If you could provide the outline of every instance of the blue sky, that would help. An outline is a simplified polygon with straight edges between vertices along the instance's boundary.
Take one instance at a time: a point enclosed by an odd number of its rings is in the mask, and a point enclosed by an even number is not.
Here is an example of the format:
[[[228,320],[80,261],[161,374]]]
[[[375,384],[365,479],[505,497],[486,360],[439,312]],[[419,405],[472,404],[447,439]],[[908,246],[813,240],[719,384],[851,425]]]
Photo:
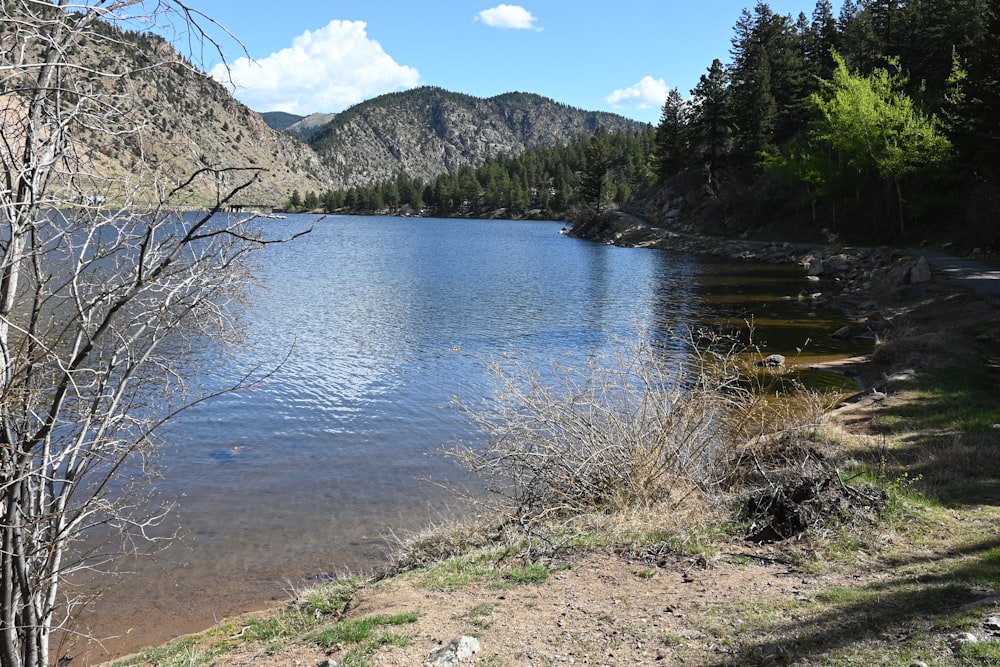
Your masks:
[[[604,1],[508,0],[433,0],[426,2],[391,0],[267,0],[191,0],[190,4],[238,37],[252,60],[248,60],[238,44],[215,30],[230,66],[227,74],[209,54],[202,65],[219,79],[235,82],[235,96],[256,111],[335,112],[380,94],[427,84],[483,98],[512,91],[533,92],[575,107],[616,112],[643,121],[657,123],[666,90],[676,86],[685,97],[714,58],[729,60],[730,39],[741,9],[753,6],[755,0],[630,0]],[[796,17],[801,10],[811,17],[815,0],[770,0],[771,10]]]

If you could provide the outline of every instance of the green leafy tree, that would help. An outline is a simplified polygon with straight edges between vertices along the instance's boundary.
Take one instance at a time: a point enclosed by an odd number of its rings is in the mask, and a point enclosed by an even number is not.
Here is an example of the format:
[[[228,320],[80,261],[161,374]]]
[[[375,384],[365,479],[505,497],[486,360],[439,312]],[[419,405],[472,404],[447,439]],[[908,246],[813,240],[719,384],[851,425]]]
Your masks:
[[[305,196],[302,203],[304,210],[308,211],[312,211],[319,206],[319,199],[317,195],[314,191],[308,191]]]
[[[874,170],[896,196],[899,231],[904,232],[904,210],[903,181],[907,176],[945,163],[951,155],[951,144],[940,131],[935,117],[925,115],[916,108],[912,100],[904,91],[906,80],[901,74],[892,75],[887,69],[878,68],[869,76],[851,74],[840,54],[833,54],[836,65],[832,80],[823,83],[823,91],[813,96],[813,102],[821,117],[812,130],[813,140],[830,147],[848,167],[860,170]]]

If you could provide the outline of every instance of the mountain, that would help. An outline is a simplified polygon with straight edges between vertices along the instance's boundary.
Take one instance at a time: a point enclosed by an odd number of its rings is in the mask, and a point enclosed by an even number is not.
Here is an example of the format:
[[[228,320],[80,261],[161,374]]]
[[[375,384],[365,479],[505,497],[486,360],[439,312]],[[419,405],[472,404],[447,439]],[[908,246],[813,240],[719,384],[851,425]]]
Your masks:
[[[298,137],[303,140],[307,141],[313,136],[323,127],[334,119],[335,114],[323,113],[313,113],[301,119],[283,130]]]
[[[285,131],[291,126],[304,118],[300,115],[279,111],[261,112],[260,115],[266,124],[277,131]]]
[[[93,176],[86,189],[112,202],[121,197],[123,186],[150,193],[181,182],[202,168],[260,169],[260,177],[231,203],[263,207],[283,205],[296,190],[303,194],[374,184],[395,178],[401,173],[427,181],[467,165],[477,166],[490,157],[570,143],[602,126],[611,131],[637,131],[648,126],[615,114],[583,111],[531,93],[507,93],[486,100],[429,86],[373,98],[337,114],[313,114],[305,117],[279,112],[258,114],[233,98],[228,89],[199,70],[161,37],[97,24],[96,31],[105,33],[102,39],[92,39],[72,57],[82,65],[80,72],[94,72],[105,78],[95,90],[127,90],[128,102],[114,101],[122,114],[121,131],[99,131],[82,122],[72,136],[87,172]],[[219,184],[213,177],[197,180],[186,199],[173,203],[183,206],[205,206],[216,198]],[[222,174],[222,189],[242,181],[248,172]]]
[[[402,92],[386,94],[358,104],[336,115],[308,138],[308,142],[333,175],[335,186],[344,188],[377,183],[395,178],[400,172],[427,181],[445,172],[453,172],[465,165],[477,166],[490,157],[505,154],[518,154],[529,149],[569,143],[601,126],[612,132],[639,131],[647,125],[615,114],[580,110],[534,94],[515,92],[484,99],[431,87],[423,87]]]

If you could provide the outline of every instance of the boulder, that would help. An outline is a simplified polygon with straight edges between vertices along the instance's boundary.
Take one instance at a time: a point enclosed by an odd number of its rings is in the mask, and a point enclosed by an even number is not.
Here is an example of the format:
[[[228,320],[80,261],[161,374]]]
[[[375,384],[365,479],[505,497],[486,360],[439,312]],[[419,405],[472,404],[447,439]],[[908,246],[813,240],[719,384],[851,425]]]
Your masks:
[[[909,270],[908,279],[909,284],[918,284],[928,282],[931,277],[931,272],[928,263],[924,257],[920,257],[912,265]]]
[[[829,273],[841,273],[849,271],[851,268],[851,263],[847,255],[841,254],[837,254],[826,259],[823,263],[823,271]]]

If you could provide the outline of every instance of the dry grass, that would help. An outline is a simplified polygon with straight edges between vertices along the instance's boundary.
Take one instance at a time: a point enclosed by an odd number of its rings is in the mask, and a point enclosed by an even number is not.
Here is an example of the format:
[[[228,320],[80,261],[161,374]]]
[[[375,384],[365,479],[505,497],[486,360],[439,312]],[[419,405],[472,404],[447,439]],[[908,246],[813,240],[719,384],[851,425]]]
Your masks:
[[[676,354],[664,354],[649,342],[623,342],[614,354],[594,357],[575,367],[555,364],[540,370],[509,356],[489,364],[497,388],[486,403],[460,405],[485,436],[486,446],[458,445],[448,453],[485,482],[493,502],[490,509],[521,523],[565,517],[597,510],[611,512],[641,507],[678,506],[691,496],[712,496],[726,475],[723,464],[732,460],[732,451],[745,432],[746,421],[757,402],[750,390],[740,385],[730,357],[707,361],[707,355],[679,361]]]

